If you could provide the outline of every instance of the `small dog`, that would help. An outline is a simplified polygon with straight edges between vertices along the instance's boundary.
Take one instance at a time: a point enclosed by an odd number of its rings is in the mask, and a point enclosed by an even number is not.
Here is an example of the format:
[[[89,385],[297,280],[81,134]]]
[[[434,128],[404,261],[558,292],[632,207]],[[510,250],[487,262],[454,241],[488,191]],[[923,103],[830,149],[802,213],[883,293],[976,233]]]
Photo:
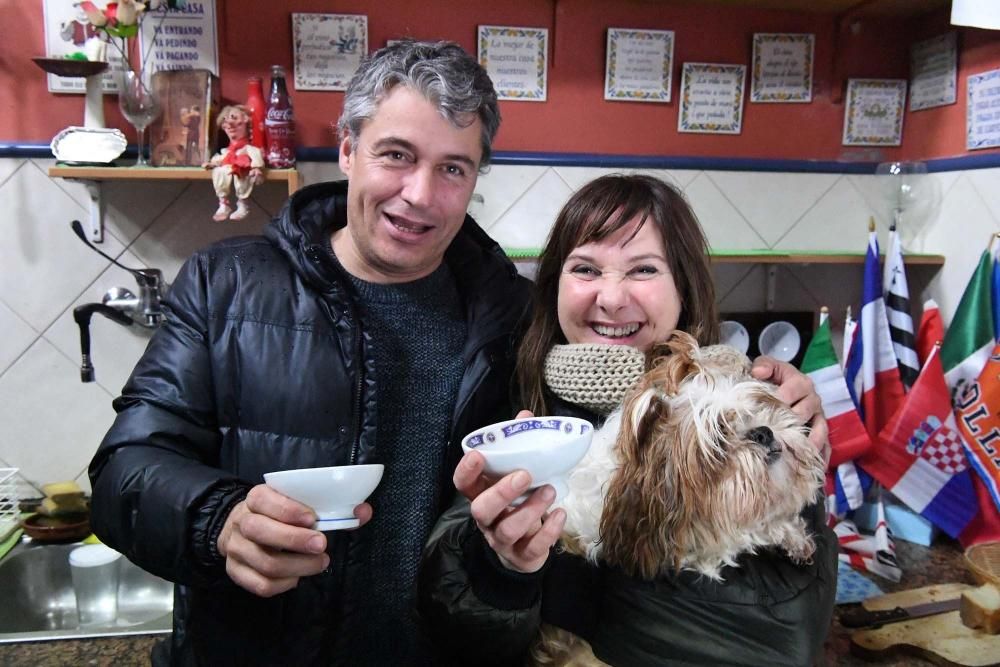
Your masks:
[[[765,547],[778,547],[797,563],[809,560],[816,547],[799,512],[815,500],[823,481],[824,465],[820,452],[809,442],[801,419],[776,397],[774,386],[751,377],[749,360],[735,349],[723,346],[699,347],[693,336],[677,331],[654,351],[654,360],[638,385],[595,435],[589,452],[569,476],[570,491],[563,505],[567,513],[563,547],[647,580],[665,573],[692,570],[721,582],[723,566],[737,566],[737,557]],[[537,664],[600,665],[583,640],[555,627],[545,626],[533,656]]]

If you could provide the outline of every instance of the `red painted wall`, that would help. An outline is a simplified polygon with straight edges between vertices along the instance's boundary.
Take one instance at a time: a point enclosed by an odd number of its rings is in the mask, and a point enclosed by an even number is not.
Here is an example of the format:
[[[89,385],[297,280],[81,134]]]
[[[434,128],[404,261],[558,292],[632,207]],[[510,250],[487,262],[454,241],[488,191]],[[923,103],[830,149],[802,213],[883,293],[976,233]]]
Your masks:
[[[290,12],[365,13],[369,16],[369,44],[373,49],[398,36],[454,40],[474,53],[477,24],[543,26],[551,30],[547,103],[501,102],[503,122],[496,144],[497,150],[572,152],[612,154],[839,160],[914,159],[964,155],[966,75],[1000,67],[1000,38],[992,31],[959,28],[959,105],[906,114],[902,147],[874,149],[841,146],[846,77],[907,78],[909,43],[949,30],[947,12],[907,21],[863,20],[852,26],[830,15],[729,8],[685,7],[640,0],[555,0],[527,3],[516,0],[423,1],[395,0],[341,0],[333,4],[320,0],[217,0],[220,71],[224,99],[243,102],[248,75],[268,76],[270,64],[292,65]],[[750,63],[753,32],[807,32],[816,34],[813,102],[809,104],[744,104],[743,134],[736,136],[677,133],[678,95],[682,62]],[[0,26],[4,26],[0,63],[0,142],[45,143],[64,126],[82,123],[83,96],[47,93],[44,74],[29,59],[44,52],[41,0],[0,1]],[[614,102],[603,101],[606,27],[675,30],[674,100],[669,104]],[[292,90],[302,146],[334,145],[333,125],[342,106],[342,93]],[[106,98],[107,125],[123,128],[134,140],[111,95]]]

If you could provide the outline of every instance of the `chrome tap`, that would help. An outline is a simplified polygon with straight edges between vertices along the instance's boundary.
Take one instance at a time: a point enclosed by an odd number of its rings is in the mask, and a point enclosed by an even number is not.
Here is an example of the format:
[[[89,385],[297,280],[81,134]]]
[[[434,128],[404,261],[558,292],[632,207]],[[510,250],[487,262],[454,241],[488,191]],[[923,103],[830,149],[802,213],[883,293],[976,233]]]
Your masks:
[[[89,327],[91,318],[94,313],[99,313],[125,326],[137,325],[147,328],[154,328],[162,322],[161,300],[169,286],[164,282],[161,270],[152,268],[134,269],[124,266],[116,260],[91,244],[87,239],[81,223],[77,220],[71,222],[72,229],[84,244],[117,266],[131,273],[136,279],[138,287],[138,296],[126,288],[116,287],[109,290],[104,296],[101,303],[93,303],[83,304],[74,308],[74,318],[80,329],[81,350],[82,354],[81,382],[94,382],[94,370],[90,357],[90,342]]]

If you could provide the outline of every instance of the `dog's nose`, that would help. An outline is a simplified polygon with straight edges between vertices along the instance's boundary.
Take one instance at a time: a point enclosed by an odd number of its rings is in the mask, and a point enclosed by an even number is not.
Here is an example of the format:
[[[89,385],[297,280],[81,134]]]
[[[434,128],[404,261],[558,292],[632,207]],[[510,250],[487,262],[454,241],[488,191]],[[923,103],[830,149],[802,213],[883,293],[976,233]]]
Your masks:
[[[781,444],[775,439],[773,431],[768,427],[764,426],[760,426],[754,428],[747,432],[747,439],[764,449],[766,453],[766,460],[768,464],[774,463],[780,456],[781,452]]]
[[[746,435],[747,439],[756,444],[766,448],[770,448],[774,440],[774,435],[771,429],[766,426],[759,426],[748,431]]]

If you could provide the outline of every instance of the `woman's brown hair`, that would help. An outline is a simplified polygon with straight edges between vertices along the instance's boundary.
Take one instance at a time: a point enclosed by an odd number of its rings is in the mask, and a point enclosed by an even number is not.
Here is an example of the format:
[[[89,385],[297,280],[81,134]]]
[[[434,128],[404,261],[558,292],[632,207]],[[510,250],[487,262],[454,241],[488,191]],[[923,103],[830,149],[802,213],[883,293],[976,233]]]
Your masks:
[[[518,353],[517,374],[521,396],[526,408],[539,415],[547,413],[544,397],[544,361],[552,346],[567,343],[559,326],[557,310],[558,287],[563,265],[568,255],[579,246],[607,238],[636,218],[641,219],[638,228],[650,221],[656,225],[664,241],[667,260],[682,306],[677,328],[694,336],[700,344],[717,343],[719,331],[713,279],[708,256],[708,244],[696,217],[681,193],[674,187],[654,177],[643,175],[608,175],[594,180],[578,190],[560,211],[539,259],[532,318]]]

